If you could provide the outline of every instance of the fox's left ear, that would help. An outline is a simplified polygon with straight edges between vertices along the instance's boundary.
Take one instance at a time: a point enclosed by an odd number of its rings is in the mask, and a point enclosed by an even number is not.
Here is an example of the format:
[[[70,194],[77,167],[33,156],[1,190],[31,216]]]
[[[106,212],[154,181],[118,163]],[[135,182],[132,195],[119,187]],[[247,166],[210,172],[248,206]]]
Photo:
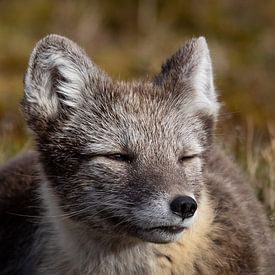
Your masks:
[[[204,37],[199,37],[199,38],[190,40],[190,41],[170,58],[162,67],[160,74],[156,76],[154,81],[156,85],[160,85],[162,86],[171,92],[176,93],[184,100],[184,104],[187,109],[191,108],[198,112],[206,113],[216,119],[218,113],[219,107],[217,100],[217,95],[214,86],[211,60],[207,44]]]

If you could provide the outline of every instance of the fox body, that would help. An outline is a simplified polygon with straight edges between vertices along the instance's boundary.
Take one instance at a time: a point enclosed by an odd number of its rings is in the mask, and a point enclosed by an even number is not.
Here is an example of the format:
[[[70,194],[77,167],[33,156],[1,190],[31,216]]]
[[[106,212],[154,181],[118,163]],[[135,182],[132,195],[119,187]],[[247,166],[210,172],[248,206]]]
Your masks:
[[[28,125],[35,139],[35,150],[16,159],[1,168],[0,173],[1,216],[0,239],[0,274],[189,274],[275,274],[274,245],[264,212],[238,170],[224,154],[213,143],[213,131],[218,115],[219,105],[213,82],[211,60],[206,42],[203,37],[189,41],[164,64],[160,73],[151,80],[127,83],[113,80],[100,70],[75,43],[61,36],[49,35],[37,44],[31,56],[25,77],[22,107]]]

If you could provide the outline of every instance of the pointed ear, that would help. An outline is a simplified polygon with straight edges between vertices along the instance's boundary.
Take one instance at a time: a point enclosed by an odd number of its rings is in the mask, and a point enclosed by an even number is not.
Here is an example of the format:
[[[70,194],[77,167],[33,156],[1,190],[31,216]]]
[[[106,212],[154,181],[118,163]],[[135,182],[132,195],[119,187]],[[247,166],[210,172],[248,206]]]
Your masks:
[[[23,112],[25,113],[28,123],[31,128],[37,128],[47,124],[48,121],[53,119],[66,110],[71,110],[76,107],[82,98],[82,94],[86,87],[89,87],[90,82],[100,77],[101,72],[96,67],[90,60],[82,49],[70,40],[64,37],[56,35],[49,35],[38,42],[31,55],[24,81],[24,97],[22,101]]]
[[[190,108],[195,111],[206,113],[216,118],[218,113],[219,106],[216,93],[214,86],[211,60],[207,44],[204,37],[198,37],[200,38],[190,40],[186,45],[173,55],[162,67],[161,73],[155,77],[155,84],[160,85],[171,92],[177,93],[184,101],[188,110]]]

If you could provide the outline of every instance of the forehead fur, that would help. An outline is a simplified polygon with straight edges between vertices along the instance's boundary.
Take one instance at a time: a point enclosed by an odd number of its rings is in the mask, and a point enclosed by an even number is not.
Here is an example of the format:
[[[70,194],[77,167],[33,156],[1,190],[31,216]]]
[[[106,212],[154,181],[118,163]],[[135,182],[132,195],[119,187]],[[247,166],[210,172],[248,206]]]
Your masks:
[[[150,82],[135,82],[131,83],[121,82],[107,82],[94,93],[88,91],[84,101],[79,103],[77,110],[82,110],[73,112],[70,120],[66,123],[65,129],[73,132],[73,137],[77,131],[79,136],[86,137],[92,150],[109,150],[118,151],[122,149],[129,150],[139,150],[147,146],[147,150],[163,150],[169,148],[174,151],[185,147],[185,149],[191,148],[201,150],[198,145],[205,135],[205,126],[200,113],[196,114],[188,112],[188,106],[184,106],[184,101],[179,100],[178,96],[170,93],[163,87],[158,86]]]

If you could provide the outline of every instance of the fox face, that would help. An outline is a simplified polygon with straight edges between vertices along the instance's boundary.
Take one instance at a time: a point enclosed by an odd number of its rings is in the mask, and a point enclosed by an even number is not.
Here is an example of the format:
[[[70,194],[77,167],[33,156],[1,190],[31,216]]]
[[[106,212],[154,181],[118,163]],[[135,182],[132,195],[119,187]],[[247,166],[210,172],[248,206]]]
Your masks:
[[[119,239],[126,235],[146,241],[158,243],[165,243],[174,241],[190,228],[199,210],[200,196],[204,186],[204,173],[208,150],[211,145],[212,130],[218,113],[218,105],[213,82],[211,62],[207,45],[203,37],[190,41],[164,64],[160,73],[151,80],[128,83],[113,80],[100,70],[75,43],[66,38],[55,35],[49,35],[37,44],[31,56],[24,82],[24,97],[21,104],[29,127],[33,131],[45,180],[44,187],[47,192],[46,200],[53,200],[61,213],[73,222],[84,226],[95,235]]]

